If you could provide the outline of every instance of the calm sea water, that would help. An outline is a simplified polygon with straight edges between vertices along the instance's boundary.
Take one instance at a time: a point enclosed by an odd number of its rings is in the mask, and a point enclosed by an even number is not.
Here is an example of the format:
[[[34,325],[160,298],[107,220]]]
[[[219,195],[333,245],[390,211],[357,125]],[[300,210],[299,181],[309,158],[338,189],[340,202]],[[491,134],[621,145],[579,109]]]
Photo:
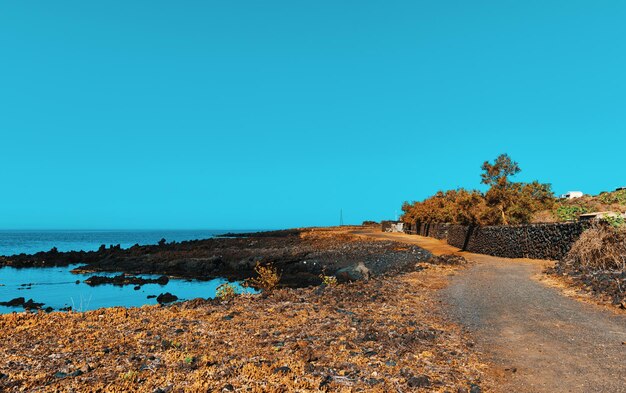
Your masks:
[[[128,231],[98,230],[80,231],[76,230],[14,231],[0,230],[0,255],[12,255],[22,253],[30,254],[41,251],[48,251],[55,246],[60,251],[91,251],[96,250],[103,244],[108,246],[120,244],[124,249],[137,244],[144,245],[157,243],[160,239],[165,238],[168,242],[173,241],[194,240],[210,238],[222,234],[230,232],[235,233],[252,232],[256,230],[173,230],[144,230]]]
[[[167,285],[151,284],[144,285],[138,290],[134,290],[134,286],[123,286],[103,285],[92,287],[82,282],[92,275],[115,275],[120,273],[109,273],[75,274],[70,271],[79,265],[65,267],[16,269],[9,267],[0,268],[0,300],[5,302],[18,297],[23,297],[56,309],[71,306],[74,310],[85,311],[105,307],[122,306],[131,307],[157,303],[154,298],[148,300],[147,296],[169,292],[184,300],[215,297],[216,288],[227,281],[223,278],[207,281],[171,279]],[[97,250],[101,244],[114,245],[120,244],[124,248],[137,244],[155,244],[164,237],[168,242],[209,238],[217,235],[237,231],[215,230],[169,231],[0,231],[0,255],[9,255],[47,251],[56,246],[59,251],[80,250]],[[0,306],[0,314],[24,310],[20,307],[15,308]],[[250,291],[243,288],[237,283],[232,283],[241,291]],[[145,278],[155,278],[159,276],[140,275]]]

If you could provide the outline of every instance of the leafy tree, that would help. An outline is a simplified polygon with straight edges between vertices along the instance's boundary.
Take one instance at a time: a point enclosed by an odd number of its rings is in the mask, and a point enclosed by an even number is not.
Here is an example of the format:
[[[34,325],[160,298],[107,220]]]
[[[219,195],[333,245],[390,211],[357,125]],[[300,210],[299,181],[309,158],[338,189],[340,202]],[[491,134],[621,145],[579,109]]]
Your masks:
[[[489,185],[490,188],[485,195],[487,204],[492,210],[487,213],[488,220],[496,224],[509,224],[509,219],[507,216],[507,212],[515,202],[516,187],[515,184],[510,182],[508,178],[515,175],[521,171],[519,165],[515,162],[506,154],[502,154],[495,159],[493,165],[486,160],[482,166],[481,183]]]
[[[555,198],[550,184],[545,184],[534,181],[530,183],[513,182],[509,179],[521,171],[518,163],[513,161],[507,154],[502,154],[495,159],[493,163],[485,161],[482,166],[481,182],[490,186],[489,190],[484,194],[479,191],[462,189],[443,191],[439,191],[434,195],[420,202],[404,203],[402,207],[403,213],[402,219],[407,222],[444,222],[468,225],[482,225],[517,224],[531,222],[533,215],[539,211],[552,209],[555,205]]]

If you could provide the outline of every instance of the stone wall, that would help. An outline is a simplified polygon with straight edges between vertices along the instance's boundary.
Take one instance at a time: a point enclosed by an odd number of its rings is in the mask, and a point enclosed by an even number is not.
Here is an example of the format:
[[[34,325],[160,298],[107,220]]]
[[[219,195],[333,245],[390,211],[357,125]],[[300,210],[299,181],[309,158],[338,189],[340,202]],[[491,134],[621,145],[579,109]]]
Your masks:
[[[555,260],[562,259],[567,253],[586,227],[585,223],[577,222],[573,223],[554,223],[502,226],[471,227],[467,226],[446,224],[420,224],[418,234],[446,240],[448,244],[470,252],[510,258],[526,258]]]
[[[446,239],[448,235],[448,228],[452,224],[425,223],[412,223],[409,227],[413,230],[409,233],[419,234],[417,235],[433,237],[439,239]]]

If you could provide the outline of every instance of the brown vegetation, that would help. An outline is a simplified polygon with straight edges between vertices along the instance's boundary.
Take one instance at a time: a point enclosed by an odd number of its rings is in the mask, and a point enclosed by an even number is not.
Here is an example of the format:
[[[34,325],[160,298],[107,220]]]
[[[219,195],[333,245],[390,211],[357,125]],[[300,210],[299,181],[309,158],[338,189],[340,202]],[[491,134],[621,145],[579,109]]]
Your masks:
[[[389,278],[336,286],[300,289],[278,289],[266,297],[255,295],[237,296],[229,302],[197,300],[170,306],[150,306],[129,309],[117,308],[78,313],[22,314],[0,315],[0,391],[6,391],[199,392],[228,391],[271,392],[302,391],[367,391],[376,392],[407,391],[421,387],[433,392],[468,391],[472,384],[479,385],[483,366],[477,359],[462,332],[433,311],[438,309],[431,292],[441,286],[454,267],[430,265],[426,270]]]
[[[245,285],[261,290],[266,293],[270,292],[276,289],[280,281],[281,275],[275,267],[270,264],[264,266],[257,262],[255,269],[256,276],[248,279],[245,281]]]
[[[579,239],[573,246],[566,259],[567,259],[585,269],[602,270],[613,270],[626,271],[626,228],[622,227],[616,228],[606,224],[598,223],[583,233]]]
[[[531,222],[535,213],[544,210],[552,208],[555,202],[554,195],[549,184],[543,184],[536,181],[529,183],[511,182],[510,178],[521,171],[518,164],[507,155],[503,153],[492,163],[486,161],[482,166],[481,182],[489,186],[489,190],[485,193],[475,190],[458,189],[438,192],[433,196],[421,202],[404,203],[402,207],[403,213],[402,220],[406,222],[441,222],[466,225],[482,225],[519,224]]]
[[[596,223],[582,234],[579,239],[572,247],[566,258],[558,262],[553,269],[549,269],[549,273],[568,278],[571,284],[581,286],[600,297],[605,298],[612,303],[626,309],[626,226],[615,227],[605,223]]]

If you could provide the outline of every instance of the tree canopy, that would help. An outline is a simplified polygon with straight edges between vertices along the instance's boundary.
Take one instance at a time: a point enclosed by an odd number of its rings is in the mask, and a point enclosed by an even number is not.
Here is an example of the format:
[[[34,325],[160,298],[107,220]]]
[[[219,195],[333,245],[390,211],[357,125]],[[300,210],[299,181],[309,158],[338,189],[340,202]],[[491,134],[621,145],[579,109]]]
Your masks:
[[[402,220],[406,222],[444,222],[467,225],[500,225],[529,223],[536,212],[552,208],[555,202],[555,197],[550,184],[540,183],[536,181],[529,183],[513,182],[509,179],[521,171],[520,166],[505,153],[496,158],[493,162],[485,161],[482,166],[481,182],[491,187],[484,193],[477,190],[467,190],[462,188],[454,190],[439,191],[434,195],[420,202],[405,202],[402,207],[403,213]]]

